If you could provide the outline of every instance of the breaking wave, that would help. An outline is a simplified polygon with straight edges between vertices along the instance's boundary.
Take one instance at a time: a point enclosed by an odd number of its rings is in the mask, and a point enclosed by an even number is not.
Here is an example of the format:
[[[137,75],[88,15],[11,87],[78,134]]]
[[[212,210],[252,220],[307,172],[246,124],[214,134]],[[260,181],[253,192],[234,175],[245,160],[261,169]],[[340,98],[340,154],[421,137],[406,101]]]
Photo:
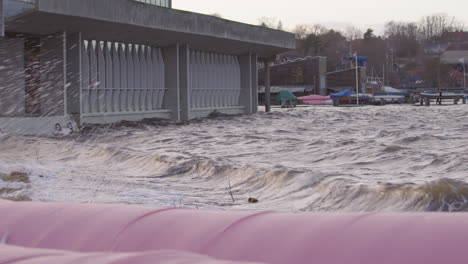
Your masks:
[[[15,200],[25,200],[136,204],[152,206],[177,206],[223,210],[278,210],[300,212],[444,211],[468,211],[468,152],[466,127],[462,120],[468,111],[464,105],[431,109],[404,106],[358,108],[304,108],[283,110],[268,114],[261,113],[252,116],[216,117],[185,124],[145,123],[136,126],[96,127],[88,131],[62,138],[24,137],[0,133],[0,176],[18,172],[27,174],[28,181],[14,180],[26,177],[0,177],[0,197]],[[249,198],[255,198],[259,203],[249,203]]]

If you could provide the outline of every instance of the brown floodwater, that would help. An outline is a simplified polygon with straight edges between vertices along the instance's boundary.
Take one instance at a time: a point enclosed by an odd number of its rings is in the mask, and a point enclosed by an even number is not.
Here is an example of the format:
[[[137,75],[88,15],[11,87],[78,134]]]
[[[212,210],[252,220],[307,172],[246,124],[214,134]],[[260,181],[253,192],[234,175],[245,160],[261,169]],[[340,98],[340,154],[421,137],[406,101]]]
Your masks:
[[[65,137],[25,137],[0,133],[0,173],[22,172],[27,174],[30,182],[0,180],[0,192],[0,197],[12,199],[27,197],[35,201],[136,204],[159,207],[184,207],[221,210],[277,210],[297,212],[430,211],[466,211],[468,207],[468,111],[467,105],[420,107],[405,105],[381,107],[338,108],[332,107],[308,107],[292,109],[274,109],[272,114],[260,113],[250,116],[222,117],[200,120],[186,124],[161,123],[114,127],[106,126],[96,127],[85,132]],[[258,203],[251,203],[248,199],[256,199]]]

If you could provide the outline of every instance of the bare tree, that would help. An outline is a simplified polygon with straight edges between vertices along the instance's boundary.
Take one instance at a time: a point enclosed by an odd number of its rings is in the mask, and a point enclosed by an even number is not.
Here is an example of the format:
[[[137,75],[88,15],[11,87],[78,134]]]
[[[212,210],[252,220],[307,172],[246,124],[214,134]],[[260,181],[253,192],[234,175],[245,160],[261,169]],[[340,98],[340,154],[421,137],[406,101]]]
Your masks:
[[[435,41],[440,40],[441,36],[446,32],[463,31],[465,27],[464,23],[458,20],[455,17],[451,17],[443,13],[439,13],[441,14],[436,14],[422,17],[419,23],[419,31],[421,35],[423,41]]]
[[[414,38],[417,38],[418,34],[419,28],[417,24],[412,22],[408,23],[391,21],[385,25],[385,29],[384,36],[386,38],[391,38],[397,36],[402,36]]]
[[[358,28],[353,26],[350,26],[345,29],[344,35],[347,40],[348,41],[352,41],[356,39],[359,39],[363,37],[363,32],[359,29]]]
[[[386,24],[384,36],[390,49],[395,52],[398,57],[404,57],[409,58],[413,57],[417,55],[420,49],[419,36],[419,29],[417,23],[407,23],[391,21]]]
[[[311,25],[313,24],[300,24],[295,27],[293,31],[298,39],[306,39],[308,35],[314,34],[315,35],[322,35],[328,32],[327,28],[319,24]]]

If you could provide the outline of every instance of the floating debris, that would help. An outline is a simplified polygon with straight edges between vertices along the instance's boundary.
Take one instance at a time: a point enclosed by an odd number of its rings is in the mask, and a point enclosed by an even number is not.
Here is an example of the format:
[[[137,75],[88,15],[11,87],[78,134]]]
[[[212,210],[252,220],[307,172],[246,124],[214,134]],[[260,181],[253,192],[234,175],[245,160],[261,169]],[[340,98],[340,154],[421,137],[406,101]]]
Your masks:
[[[250,198],[249,197],[248,202],[254,204],[259,202],[259,200],[255,198]]]

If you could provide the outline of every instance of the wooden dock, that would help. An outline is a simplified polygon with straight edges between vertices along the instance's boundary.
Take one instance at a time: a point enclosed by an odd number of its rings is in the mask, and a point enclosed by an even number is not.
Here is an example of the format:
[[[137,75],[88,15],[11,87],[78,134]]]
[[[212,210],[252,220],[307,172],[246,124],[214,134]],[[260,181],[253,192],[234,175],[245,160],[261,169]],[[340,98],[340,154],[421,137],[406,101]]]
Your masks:
[[[420,105],[423,105],[430,106],[431,102],[431,100],[436,100],[436,104],[441,105],[443,100],[453,100],[454,104],[458,104],[461,100],[464,104],[466,104],[466,100],[465,95],[445,95],[441,93],[439,94],[421,94],[420,101]]]

